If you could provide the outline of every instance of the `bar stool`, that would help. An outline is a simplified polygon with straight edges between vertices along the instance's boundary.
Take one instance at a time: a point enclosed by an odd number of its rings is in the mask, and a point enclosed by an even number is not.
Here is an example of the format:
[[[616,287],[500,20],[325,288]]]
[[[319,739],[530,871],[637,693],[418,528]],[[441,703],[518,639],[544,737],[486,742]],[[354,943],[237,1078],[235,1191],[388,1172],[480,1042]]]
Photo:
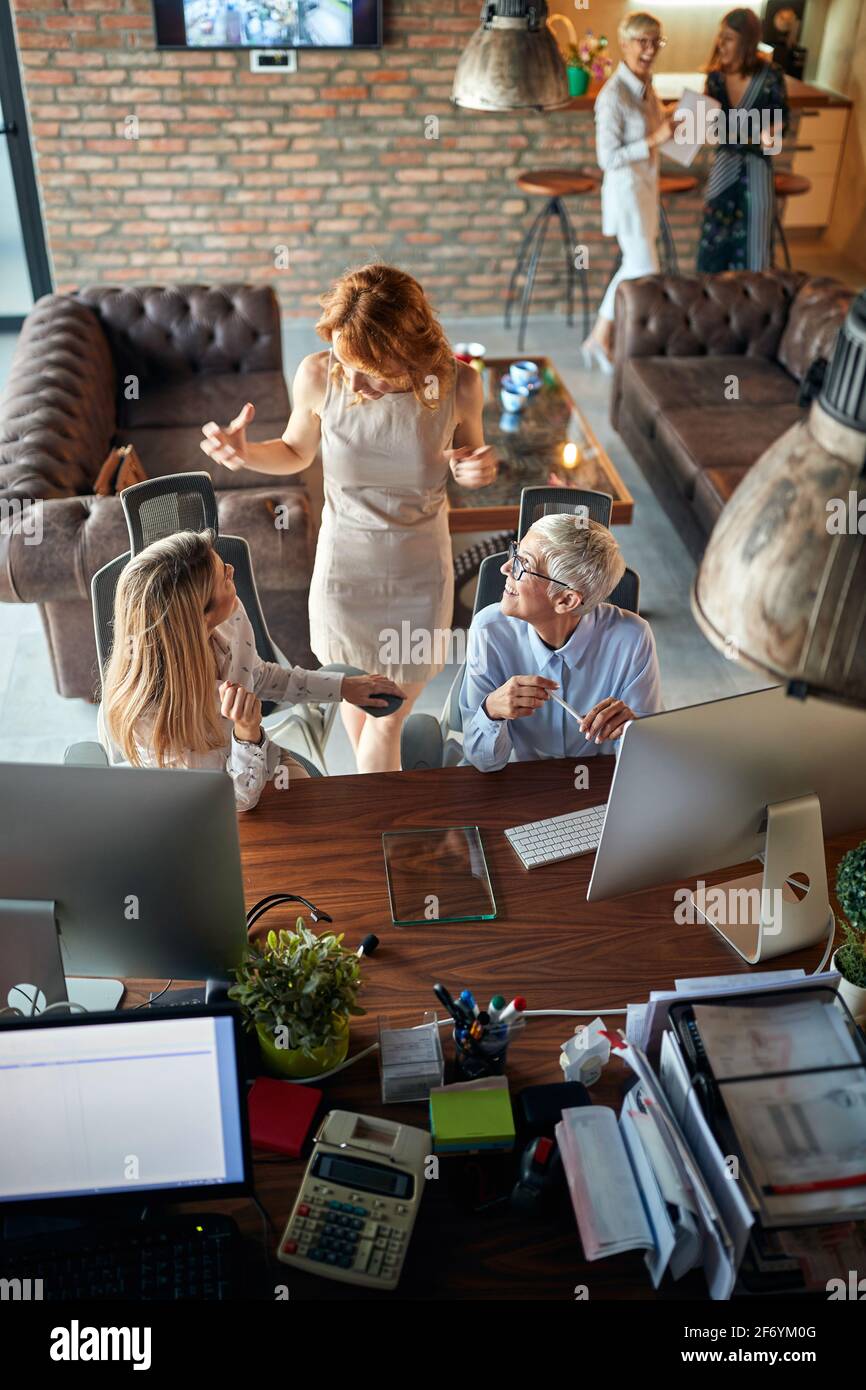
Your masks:
[[[664,270],[676,276],[679,272],[676,250],[672,232],[665,208],[665,198],[683,196],[695,191],[699,180],[693,175],[670,175],[662,174],[659,178],[659,212],[660,234],[662,242]]]
[[[811,182],[807,177],[787,171],[779,171],[774,174],[774,195],[775,199],[771,256],[771,266],[775,266],[775,246],[777,233],[781,243],[784,255],[786,268],[791,270],[792,264],[787,241],[781,219],[788,198],[804,195],[810,191],[812,186]]]
[[[510,327],[516,285],[521,275],[526,273],[521,300],[518,339],[518,352],[523,352],[526,323],[539,261],[550,222],[558,219],[565,256],[567,277],[567,324],[573,325],[574,280],[580,278],[583,305],[584,335],[589,332],[589,303],[587,273],[585,268],[575,266],[576,237],[574,227],[564,199],[570,196],[580,197],[595,191],[600,187],[600,179],[576,169],[540,169],[523,172],[518,176],[517,185],[524,193],[545,196],[546,202],[523,237],[509,283],[505,307],[505,326]]]

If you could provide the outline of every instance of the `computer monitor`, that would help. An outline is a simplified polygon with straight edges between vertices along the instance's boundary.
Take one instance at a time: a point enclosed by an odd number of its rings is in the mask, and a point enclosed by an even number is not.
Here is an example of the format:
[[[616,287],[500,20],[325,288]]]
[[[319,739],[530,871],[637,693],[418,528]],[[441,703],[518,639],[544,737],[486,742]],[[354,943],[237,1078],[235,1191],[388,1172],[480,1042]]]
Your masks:
[[[223,772],[43,765],[0,764],[0,1009],[35,997],[34,986],[48,1005],[69,998],[88,1008],[114,1008],[123,990],[116,980],[107,996],[104,986],[72,976],[199,979],[222,977],[239,960],[247,941],[235,798],[230,779]],[[14,990],[21,984],[32,987],[23,994]]]
[[[866,826],[866,711],[819,699],[800,700],[774,688],[644,717],[626,727],[586,899],[594,902],[670,882],[689,886],[696,877],[764,856],[764,873],[721,886],[723,897],[713,892],[713,912],[701,907],[700,893],[693,900],[699,916],[715,927],[749,964],[815,943],[831,927],[823,839]],[[808,876],[809,890],[801,901],[791,881],[796,873]],[[720,903],[739,910],[744,920],[720,919]]]
[[[133,1197],[148,1202],[193,1198],[192,1189],[205,1189],[209,1200],[248,1193],[251,1171],[239,1015],[233,1010],[199,1008],[188,1011],[162,1010],[108,1014],[93,1019],[79,1013],[0,1023],[0,1211],[34,1202],[80,1207],[92,1200],[121,1202]]]

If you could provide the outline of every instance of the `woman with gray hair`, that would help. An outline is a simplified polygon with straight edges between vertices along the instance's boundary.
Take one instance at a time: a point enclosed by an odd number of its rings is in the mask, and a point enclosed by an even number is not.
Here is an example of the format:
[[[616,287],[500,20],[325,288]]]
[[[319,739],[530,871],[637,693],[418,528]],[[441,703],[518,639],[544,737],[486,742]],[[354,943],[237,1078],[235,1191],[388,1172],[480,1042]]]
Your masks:
[[[623,59],[599,92],[595,105],[597,161],[604,174],[601,190],[603,234],[617,236],[622,262],[607,287],[593,330],[582,346],[587,365],[594,361],[606,372],[611,373],[615,293],[620,281],[658,272],[659,266],[656,244],[659,226],[658,146],[674,136],[675,121],[658,100],[652,86],[651,71],[656,56],[665,43],[659,20],[644,11],[627,14],[619,26],[618,37]]]
[[[652,631],[645,620],[604,601],[622,577],[626,565],[611,530],[581,515],[552,515],[538,520],[518,545],[513,542],[504,568],[505,590],[501,602],[477,613],[470,629],[466,672],[460,697],[466,760],[481,771],[499,770],[509,761],[557,757],[581,757],[614,750],[629,720],[661,710],[660,676]]]

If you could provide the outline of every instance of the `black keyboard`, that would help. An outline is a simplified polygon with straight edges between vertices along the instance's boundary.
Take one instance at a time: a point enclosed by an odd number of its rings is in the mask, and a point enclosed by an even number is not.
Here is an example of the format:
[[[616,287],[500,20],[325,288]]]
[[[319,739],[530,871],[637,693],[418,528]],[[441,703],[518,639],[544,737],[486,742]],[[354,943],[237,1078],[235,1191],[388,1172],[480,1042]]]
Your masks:
[[[145,1222],[91,1226],[0,1242],[0,1278],[42,1281],[41,1296],[44,1301],[97,1300],[226,1300],[240,1295],[240,1235],[232,1218],[217,1214],[172,1217]],[[39,1288],[31,1284],[30,1298],[39,1298]]]

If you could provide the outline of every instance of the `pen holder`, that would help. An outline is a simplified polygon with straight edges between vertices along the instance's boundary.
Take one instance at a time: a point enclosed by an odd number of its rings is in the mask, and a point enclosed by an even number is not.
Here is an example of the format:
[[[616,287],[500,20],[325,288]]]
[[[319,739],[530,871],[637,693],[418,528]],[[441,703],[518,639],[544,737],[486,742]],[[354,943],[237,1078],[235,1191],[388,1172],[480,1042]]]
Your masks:
[[[454,1030],[455,1054],[455,1081],[469,1081],[491,1076],[504,1075],[509,1044],[514,1034],[524,1026],[520,1019],[509,1027],[491,1027],[484,1038],[476,1042],[458,1036],[458,1031]]]

